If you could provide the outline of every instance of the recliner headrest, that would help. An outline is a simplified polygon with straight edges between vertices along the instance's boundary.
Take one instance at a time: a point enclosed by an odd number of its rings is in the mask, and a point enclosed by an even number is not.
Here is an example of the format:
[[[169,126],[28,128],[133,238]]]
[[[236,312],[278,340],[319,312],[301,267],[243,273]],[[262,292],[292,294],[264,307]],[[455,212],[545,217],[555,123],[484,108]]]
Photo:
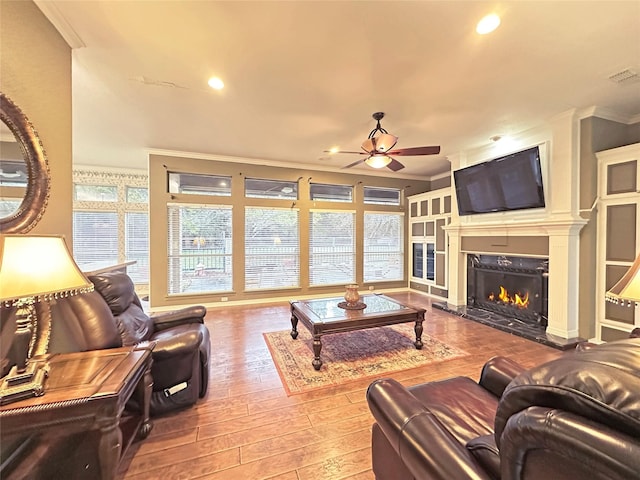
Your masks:
[[[585,351],[569,353],[558,359],[546,363],[520,374],[507,386],[499,403],[495,421],[495,437],[497,445],[500,446],[500,437],[509,417],[531,406],[539,406],[569,411],[607,425],[636,437],[640,437],[640,337],[607,343]]]
[[[95,290],[99,292],[108,304],[111,310],[114,315],[119,315],[128,309],[131,304],[134,303],[136,295],[133,282],[129,276],[125,273],[106,273],[102,274],[94,275],[89,276],[89,280],[94,284]]]

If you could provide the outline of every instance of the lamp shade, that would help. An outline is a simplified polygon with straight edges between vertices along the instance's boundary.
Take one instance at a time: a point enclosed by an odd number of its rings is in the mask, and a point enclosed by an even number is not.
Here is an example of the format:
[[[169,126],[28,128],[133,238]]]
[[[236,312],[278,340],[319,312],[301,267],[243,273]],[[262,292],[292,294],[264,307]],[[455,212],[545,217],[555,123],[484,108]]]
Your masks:
[[[639,254],[632,265],[623,276],[605,295],[607,300],[617,303],[634,302],[640,302],[640,254]]]
[[[7,235],[0,235],[0,301],[10,303],[22,298],[33,297],[37,300],[48,300],[52,298],[63,297],[94,290],[93,285],[80,270],[72,257],[68,248],[62,236]]]

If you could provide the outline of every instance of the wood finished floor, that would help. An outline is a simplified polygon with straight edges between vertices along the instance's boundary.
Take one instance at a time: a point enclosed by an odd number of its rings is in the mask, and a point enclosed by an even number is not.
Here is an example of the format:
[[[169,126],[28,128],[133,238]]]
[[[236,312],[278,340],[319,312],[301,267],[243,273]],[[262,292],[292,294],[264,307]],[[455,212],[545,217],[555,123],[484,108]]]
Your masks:
[[[285,302],[263,306],[239,306],[209,309],[206,320],[212,339],[211,375],[208,395],[192,408],[154,419],[154,428],[147,439],[132,446],[121,464],[119,479],[141,480],[145,479],[286,480],[370,480],[374,478],[371,469],[370,438],[372,419],[366,403],[365,392],[371,379],[336,387],[287,397],[261,332],[290,329],[289,304]],[[424,333],[468,352],[468,356],[398,373],[391,375],[406,385],[465,374],[476,380],[485,361],[496,354],[508,356],[529,367],[561,355],[560,351],[432,308],[429,297],[409,292],[389,295],[405,303],[427,308]]]

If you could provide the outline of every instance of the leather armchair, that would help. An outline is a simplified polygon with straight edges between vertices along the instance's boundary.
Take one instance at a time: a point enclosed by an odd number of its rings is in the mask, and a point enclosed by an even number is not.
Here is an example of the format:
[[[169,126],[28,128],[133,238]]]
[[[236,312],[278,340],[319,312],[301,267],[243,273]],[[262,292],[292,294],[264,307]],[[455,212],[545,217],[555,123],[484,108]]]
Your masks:
[[[154,344],[152,352],[152,362],[153,391],[151,401],[151,414],[155,415],[194,404],[199,397],[203,397],[207,392],[209,375],[210,341],[209,331],[204,324],[205,306],[195,306],[150,316],[145,313],[129,276],[123,273],[107,273],[88,277],[96,286],[94,292],[58,300],[51,305],[52,329],[49,350],[52,354],[141,344],[147,342]]]
[[[562,357],[527,371],[505,358],[497,356],[485,364],[478,383],[464,376],[407,387],[391,379],[373,381],[367,392],[367,400],[375,421],[372,436],[372,458],[373,470],[377,480],[430,479],[509,479],[577,479],[582,478],[616,480],[640,479],[640,339],[634,338],[601,345],[596,348],[568,353]]]

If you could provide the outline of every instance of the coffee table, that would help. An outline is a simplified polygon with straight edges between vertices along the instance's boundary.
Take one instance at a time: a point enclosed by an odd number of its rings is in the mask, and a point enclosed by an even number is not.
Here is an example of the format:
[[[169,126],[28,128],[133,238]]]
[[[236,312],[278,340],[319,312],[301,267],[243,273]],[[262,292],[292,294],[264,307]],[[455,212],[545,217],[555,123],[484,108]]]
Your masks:
[[[367,307],[360,310],[348,310],[338,307],[338,303],[343,302],[344,297],[338,297],[300,301],[290,300],[292,330],[291,335],[294,340],[298,337],[297,325],[299,320],[309,330],[313,337],[313,343],[314,359],[311,364],[318,371],[323,363],[320,357],[322,346],[321,337],[325,334],[338,333],[403,323],[411,321],[415,322],[415,329],[416,339],[414,343],[416,349],[421,349],[423,345],[421,338],[423,331],[423,325],[425,309],[409,307],[393,299],[381,294],[363,295],[360,300]]]

